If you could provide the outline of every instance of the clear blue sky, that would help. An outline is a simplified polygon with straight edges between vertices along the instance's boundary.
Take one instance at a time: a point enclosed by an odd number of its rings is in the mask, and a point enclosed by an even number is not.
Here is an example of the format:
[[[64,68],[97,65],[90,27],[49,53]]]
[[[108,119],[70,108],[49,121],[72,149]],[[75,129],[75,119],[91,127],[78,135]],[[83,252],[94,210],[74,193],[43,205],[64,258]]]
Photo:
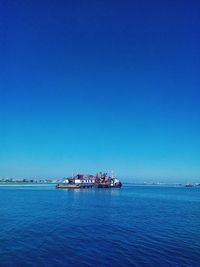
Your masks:
[[[196,181],[200,175],[200,12],[200,1],[151,1],[147,0],[129,1],[97,1],[71,1],[51,0],[47,1],[27,0],[1,1],[0,12],[0,171],[0,177],[14,176],[19,177],[58,177],[68,175],[73,171],[95,173],[100,170],[114,170],[122,177],[145,180],[146,178],[173,181],[182,179]]]

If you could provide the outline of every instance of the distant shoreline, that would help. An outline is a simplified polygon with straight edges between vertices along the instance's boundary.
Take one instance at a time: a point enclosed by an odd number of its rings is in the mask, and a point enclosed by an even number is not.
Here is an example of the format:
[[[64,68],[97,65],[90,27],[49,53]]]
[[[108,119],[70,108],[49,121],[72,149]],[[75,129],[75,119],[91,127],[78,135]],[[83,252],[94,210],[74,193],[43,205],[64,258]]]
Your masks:
[[[0,187],[3,186],[45,186],[54,185],[57,183],[10,183],[4,182],[6,183],[0,183]]]

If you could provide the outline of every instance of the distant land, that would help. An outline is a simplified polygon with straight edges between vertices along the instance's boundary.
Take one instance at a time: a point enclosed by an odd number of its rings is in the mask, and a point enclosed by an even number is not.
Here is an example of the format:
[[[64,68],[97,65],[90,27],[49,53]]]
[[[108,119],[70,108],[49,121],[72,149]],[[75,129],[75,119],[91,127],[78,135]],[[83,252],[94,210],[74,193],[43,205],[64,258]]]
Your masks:
[[[3,178],[1,179],[0,180],[0,185],[5,185],[18,184],[33,184],[31,185],[38,184],[51,184],[62,183],[64,178],[56,179],[48,179],[50,178],[44,179],[31,179],[25,178],[21,179],[11,178]],[[147,182],[141,182],[135,181],[137,182],[124,182],[125,187],[126,185],[130,185],[151,186],[177,186],[194,187],[199,186],[200,188],[200,183],[173,183],[155,182],[151,181]]]

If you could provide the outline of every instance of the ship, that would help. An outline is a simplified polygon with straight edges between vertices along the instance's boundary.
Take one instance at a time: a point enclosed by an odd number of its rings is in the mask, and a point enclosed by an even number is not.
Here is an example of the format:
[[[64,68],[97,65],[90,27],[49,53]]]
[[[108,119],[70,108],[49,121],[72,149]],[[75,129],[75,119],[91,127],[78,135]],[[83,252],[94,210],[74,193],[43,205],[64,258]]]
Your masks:
[[[63,180],[63,182],[56,185],[56,188],[65,189],[65,188],[70,189],[76,189],[95,188],[120,188],[122,187],[122,183],[112,172],[112,175],[110,176],[106,173],[104,173],[100,172],[95,175],[91,175],[75,174],[77,175],[72,174],[72,176]]]

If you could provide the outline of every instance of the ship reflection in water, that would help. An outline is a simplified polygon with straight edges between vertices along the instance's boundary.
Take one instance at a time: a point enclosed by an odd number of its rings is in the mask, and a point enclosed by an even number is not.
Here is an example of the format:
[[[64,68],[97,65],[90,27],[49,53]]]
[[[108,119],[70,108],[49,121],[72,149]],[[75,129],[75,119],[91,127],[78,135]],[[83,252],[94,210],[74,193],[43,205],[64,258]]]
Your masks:
[[[63,180],[63,182],[56,185],[56,188],[60,188],[75,189],[97,188],[121,188],[122,184],[120,180],[113,174],[110,176],[106,173],[101,173],[101,172],[94,175],[85,175],[81,174],[73,175],[72,176],[68,178]]]

